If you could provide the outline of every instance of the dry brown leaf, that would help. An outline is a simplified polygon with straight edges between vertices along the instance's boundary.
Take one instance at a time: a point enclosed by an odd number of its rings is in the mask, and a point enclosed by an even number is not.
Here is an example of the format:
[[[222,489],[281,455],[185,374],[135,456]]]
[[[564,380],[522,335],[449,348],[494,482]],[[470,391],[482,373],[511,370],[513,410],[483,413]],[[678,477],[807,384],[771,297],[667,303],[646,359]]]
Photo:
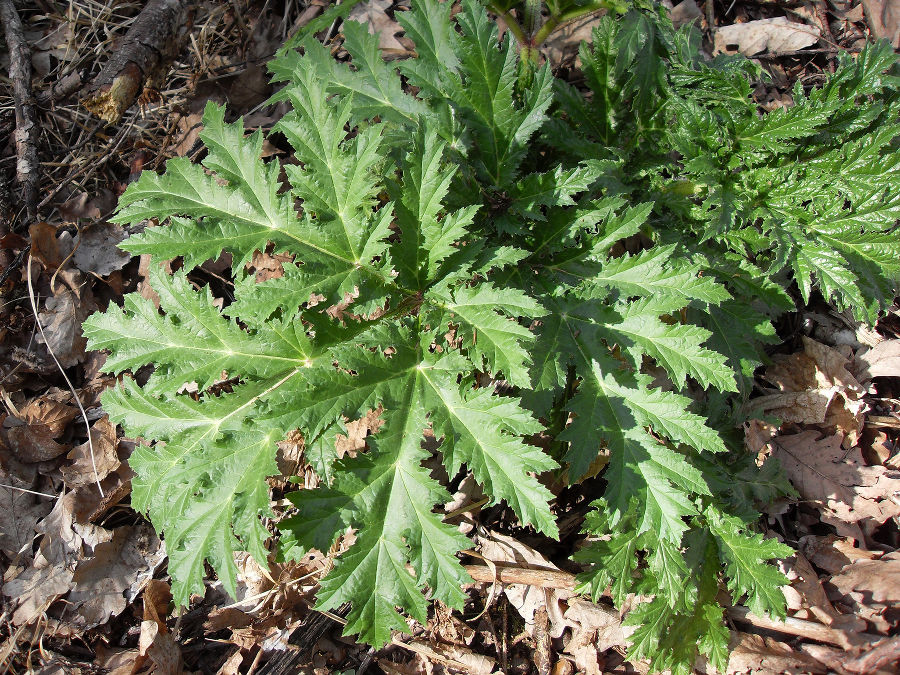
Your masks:
[[[8,428],[7,437],[12,451],[19,460],[31,463],[51,460],[69,451],[72,446],[57,443],[54,439],[54,434],[49,426],[42,424],[30,424]]]
[[[151,527],[145,524],[132,527],[124,527],[114,530],[112,540],[100,544],[95,548],[93,557],[79,563],[73,576],[74,588],[68,599],[73,607],[70,620],[84,630],[104,623],[112,616],[117,615],[125,609],[129,600],[137,596],[140,590],[164,559],[165,553]]]
[[[27,624],[39,617],[52,603],[70,590],[73,573],[63,565],[56,565],[40,567],[36,565],[26,569],[13,579],[3,585],[3,595],[10,599],[9,606],[16,608],[12,616],[13,625]]]
[[[599,23],[602,14],[595,14],[583,17],[567,23],[553,31],[541,47],[542,51],[553,68],[558,68],[570,59],[576,59],[575,63],[578,65],[577,54],[582,41],[590,41],[593,29]]]
[[[83,538],[73,529],[73,511],[76,499],[76,494],[71,492],[60,497],[54,504],[50,514],[43,518],[35,528],[38,533],[43,535],[40,545],[40,555],[51,563],[72,567],[81,556]]]
[[[60,470],[67,485],[71,488],[75,488],[96,483],[98,480],[102,480],[119,466],[120,462],[117,454],[116,426],[109,421],[108,416],[104,415],[95,422],[90,431],[93,448],[93,458],[91,452],[91,444],[86,442],[73,448],[67,456],[68,460],[73,460],[71,464],[62,466]]]
[[[43,395],[31,400],[19,409],[23,421],[30,424],[41,424],[49,428],[53,438],[60,436],[65,430],[68,425],[79,413],[77,408],[66,403],[71,400],[71,395],[58,389],[54,388]]]
[[[198,112],[180,116],[176,123],[178,131],[172,152],[177,156],[184,156],[188,155],[197,143],[199,139],[199,135],[202,130],[202,114]]]
[[[701,18],[703,14],[694,0],[684,0],[669,11],[669,16],[675,27],[679,28],[684,25],[695,21]]]
[[[900,339],[894,339],[884,341],[862,354],[856,355],[856,363],[860,380],[867,381],[874,377],[900,377]]]
[[[75,239],[77,247],[74,251],[72,261],[75,266],[82,271],[104,277],[115,271],[123,268],[131,259],[131,255],[118,247],[119,243],[124,240],[126,235],[121,225],[105,222],[98,222],[83,228]]]
[[[385,49],[406,51],[405,47],[395,37],[396,33],[402,30],[401,26],[384,11],[393,5],[393,0],[369,0],[355,6],[348,16],[348,20],[360,22],[368,25],[369,34],[379,34],[379,48]]]
[[[381,417],[383,410],[380,408],[376,410],[367,410],[365,417],[345,424],[347,434],[337,434],[335,444],[337,456],[340,458],[349,453],[352,458],[356,452],[365,449],[365,438],[371,433],[375,434],[385,422]]]
[[[250,265],[255,272],[255,282],[260,283],[273,279],[283,278],[284,272],[283,264],[293,262],[295,256],[283,253],[270,254],[255,250]]]
[[[216,675],[239,675],[240,671],[240,667],[243,661],[243,653],[238,649],[234,654],[227,659],[219,669]]]
[[[755,408],[780,418],[784,421],[800,424],[818,424],[828,427],[835,427],[844,433],[846,446],[855,444],[862,429],[866,404],[861,398],[866,390],[848,370],[849,359],[836,350],[804,336],[804,352],[774,357],[774,363],[765,370],[763,377],[778,388],[779,393],[771,393],[760,397],[753,402]]]
[[[714,54],[739,52],[747,57],[766,51],[774,54],[799,50],[812,45],[818,41],[821,31],[819,27],[789,21],[786,17],[777,17],[718,27],[714,35]]]
[[[861,539],[892,517],[900,516],[900,505],[893,500],[900,491],[900,473],[881,466],[866,466],[859,448],[842,449],[842,434],[822,437],[817,431],[808,430],[798,434],[776,437],[773,441],[773,455],[779,459],[788,477],[803,498],[819,504],[824,521],[835,526],[839,534]]]
[[[47,345],[62,365],[67,368],[84,361],[86,341],[82,334],[81,325],[88,315],[97,308],[92,301],[79,300],[72,291],[64,290],[45,301],[45,309],[40,312],[43,333],[36,336],[37,342],[44,343],[46,338]]]
[[[58,231],[57,227],[42,221],[32,224],[29,228],[29,232],[31,244],[31,254],[49,270],[56,270],[62,262],[66,255],[61,249],[57,237]]]
[[[526,630],[530,633],[534,626],[533,619],[536,608],[546,605],[551,626],[550,635],[555,638],[560,637],[567,626],[560,603],[573,595],[570,591],[519,584],[505,585],[504,592],[511,605],[515,608],[525,621]],[[553,570],[558,571],[557,567],[536,550],[513,538],[496,532],[480,530],[477,538],[482,555],[491,562],[514,563],[522,568]]]
[[[884,38],[891,42],[895,48],[900,47],[900,0],[862,0],[862,5],[870,28],[877,38]]]
[[[876,629],[886,633],[897,625],[898,618],[897,609],[900,608],[900,552],[895,552],[874,560],[862,560],[849,565],[840,573],[832,577],[829,583],[834,589],[831,599],[852,609],[855,613],[872,622]]]
[[[48,514],[53,506],[53,500],[24,491],[33,489],[32,485],[24,481],[0,467],[0,481],[3,485],[0,489],[0,549],[10,560],[15,559],[17,555],[23,555],[23,563],[32,560],[31,546],[36,535],[35,527],[39,520]]]
[[[796,651],[789,645],[767,637],[739,632],[732,632],[731,653],[725,675],[751,674],[756,675],[771,675],[777,673],[783,675],[813,673],[827,673],[828,669],[809,655]]]
[[[863,632],[866,628],[865,622],[857,616],[841,614],[832,605],[816,571],[802,553],[796,552],[794,556],[783,561],[780,566],[782,570],[791,581],[790,585],[782,589],[787,600],[788,609],[792,611],[793,618],[818,620],[824,625],[851,633]],[[844,647],[851,648],[849,637]]]
[[[578,597],[573,597],[568,602],[568,607],[564,616],[572,629],[572,636],[565,645],[564,652],[572,656],[579,671],[592,675],[599,675],[600,671],[597,655],[611,648],[622,649],[627,645],[627,639],[634,631],[636,627],[624,627],[619,612]]]
[[[848,565],[860,560],[870,560],[878,558],[882,554],[855,547],[855,541],[851,538],[844,538],[833,535],[822,536],[814,535],[808,535],[800,538],[800,548],[807,558],[819,568],[832,574],[839,572]]]

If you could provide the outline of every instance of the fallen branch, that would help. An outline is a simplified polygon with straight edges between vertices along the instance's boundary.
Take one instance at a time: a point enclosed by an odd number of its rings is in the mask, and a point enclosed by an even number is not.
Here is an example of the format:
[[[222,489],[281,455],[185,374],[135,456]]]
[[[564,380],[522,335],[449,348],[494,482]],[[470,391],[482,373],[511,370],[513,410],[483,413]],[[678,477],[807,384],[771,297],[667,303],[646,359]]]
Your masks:
[[[852,647],[876,643],[882,637],[867,633],[853,633],[824,625],[816,622],[789,617],[784,621],[755,615],[743,607],[732,607],[726,611],[730,619],[748,624],[756,628],[763,629],[804,638],[848,649]],[[466,565],[465,570],[476,582],[485,583],[521,584],[544,588],[553,588],[574,591],[576,584],[575,575],[559,570],[546,570],[503,565],[495,562],[496,574],[486,565]]]
[[[117,122],[125,111],[134,103],[145,87],[161,81],[167,67],[180,49],[179,31],[185,24],[186,0],[150,0],[137,17],[113,55],[88,88],[88,92],[81,102],[86,109],[111,124]]]
[[[23,25],[11,0],[0,0],[0,21],[4,26],[6,40],[10,57],[9,75],[12,81],[15,110],[16,129],[14,134],[17,154],[16,176],[23,193],[23,199],[28,220],[33,223],[37,217],[37,198],[40,176],[36,142],[38,129],[35,116],[34,99],[31,89],[31,54],[24,36]],[[0,236],[7,234],[0,231]]]
[[[572,574],[557,570],[550,570],[509,566],[505,566],[497,561],[496,565],[496,575],[488,566],[478,565],[466,565],[465,569],[476,582],[487,583],[521,584],[544,588],[553,588],[573,591],[575,587],[575,578]]]

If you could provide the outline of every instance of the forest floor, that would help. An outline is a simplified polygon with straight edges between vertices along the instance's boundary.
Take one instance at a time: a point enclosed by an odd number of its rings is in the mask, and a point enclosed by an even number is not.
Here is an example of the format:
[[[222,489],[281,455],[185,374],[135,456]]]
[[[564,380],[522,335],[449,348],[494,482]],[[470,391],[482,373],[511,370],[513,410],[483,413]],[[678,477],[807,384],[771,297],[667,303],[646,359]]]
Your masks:
[[[0,1],[18,12],[33,73],[36,163],[31,197],[17,180],[16,71],[9,51],[0,50],[0,570],[0,672],[311,673],[646,673],[647,665],[624,660],[628,631],[620,612],[574,595],[571,555],[583,514],[576,499],[556,505],[571,536],[554,546],[509,527],[509,514],[499,506],[465,517],[483,563],[507,563],[503,585],[489,575],[472,584],[464,613],[435,608],[428,624],[376,651],[341,636],[341,616],[311,611],[316,581],[330,563],[325,553],[262,571],[249,557],[239,559],[239,598],[231,599],[215,579],[181,616],[171,615],[165,549],[146,520],[129,506],[130,472],[127,460],[137,441],[123,438],[99,407],[99,394],[116,380],[102,373],[104,355],[86,351],[79,325],[86,316],[136,290],[152,297],[145,260],[133,258],[114,247],[127,233],[108,221],[118,197],[141,170],[160,170],[168,158],[199,155],[200,114],[208,100],[225,103],[250,128],[271,128],[279,113],[264,103],[272,92],[264,64],[286,38],[322,10],[321,0],[207,0],[194,4],[158,37],[170,53],[150,83],[137,83],[140,98],[111,123],[110,103],[84,106],[103,97],[104,67],[127,47],[126,35],[147,3],[126,0]],[[773,416],[786,420],[780,429],[757,422],[745,426],[747,451],[778,456],[800,497],[766,506],[766,530],[797,551],[780,565],[789,578],[787,623],[774,622],[735,608],[728,613],[733,652],[728,673],[896,673],[900,654],[900,305],[896,304],[874,327],[861,326],[820,299],[777,325],[781,342],[770,351],[771,363],[757,374],[757,393]],[[697,22],[709,54],[738,49],[758,60],[771,77],[754,91],[761,107],[789,106],[794,83],[813,87],[833,72],[839,52],[857,53],[866,41],[883,36],[898,43],[900,0],[686,0],[669,11],[675,23]],[[355,16],[383,32],[382,46],[391,58],[404,58],[411,46],[393,17],[408,1],[369,0]],[[562,74],[577,72],[577,43],[588,36],[594,18],[561,28],[546,44],[545,55]],[[361,448],[374,420],[364,419],[349,425],[348,448]],[[197,285],[223,280],[221,263],[210,261],[192,274]],[[263,254],[253,260],[259,275],[279,266],[277,258]],[[272,483],[274,505],[283,510],[284,484]],[[472,501],[463,481],[456,503]]]

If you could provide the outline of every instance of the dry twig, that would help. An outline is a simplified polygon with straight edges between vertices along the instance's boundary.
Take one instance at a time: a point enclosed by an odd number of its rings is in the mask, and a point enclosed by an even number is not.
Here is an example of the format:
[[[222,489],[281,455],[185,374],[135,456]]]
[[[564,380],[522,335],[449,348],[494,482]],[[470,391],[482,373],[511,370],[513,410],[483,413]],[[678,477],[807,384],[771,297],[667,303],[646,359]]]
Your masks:
[[[179,49],[176,34],[183,23],[187,3],[183,0],[151,0],[137,17],[125,36],[121,45],[91,84],[87,95],[82,101],[83,106],[109,123],[117,122],[127,108],[133,104],[145,86],[158,78]]]
[[[40,176],[36,141],[38,129],[35,116],[34,99],[31,89],[31,54],[24,37],[23,25],[11,0],[0,0],[0,20],[3,24],[10,58],[9,74],[13,84],[16,124],[15,137],[17,156],[16,175],[23,192],[23,199],[28,219],[32,223],[37,218],[37,198]],[[0,232],[0,236],[6,233]]]

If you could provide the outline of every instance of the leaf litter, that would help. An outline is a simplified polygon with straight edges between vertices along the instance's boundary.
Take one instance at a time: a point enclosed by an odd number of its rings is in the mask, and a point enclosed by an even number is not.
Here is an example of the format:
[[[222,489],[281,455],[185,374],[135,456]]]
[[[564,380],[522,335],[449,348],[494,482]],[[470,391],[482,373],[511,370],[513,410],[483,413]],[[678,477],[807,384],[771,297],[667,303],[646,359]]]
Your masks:
[[[118,673],[196,671],[200,661],[182,651],[186,641],[216,635],[225,648],[212,652],[219,672],[242,672],[289,646],[289,635],[307,625],[315,580],[329,565],[328,551],[274,564],[267,577],[247,558],[239,562],[242,584],[238,607],[212,581],[205,601],[179,619],[169,615],[169,586],[159,578],[165,547],[125,505],[131,477],[126,462],[133,445],[121,439],[95,402],[103,380],[86,377],[75,387],[87,406],[98,473],[109,499],[98,494],[84,426],[46,351],[49,346],[66,369],[89,371],[79,324],[86,315],[137,284],[146,284],[147,271],[113,246],[125,231],[106,222],[108,197],[120,193],[136,158],[149,155],[148,168],[158,167],[167,155],[189,155],[196,136],[196,112],[210,96],[237,102],[240,112],[254,112],[268,94],[267,82],[242,55],[259,61],[278,46],[301,9],[287,2],[285,16],[265,18],[275,29],[260,30],[259,2],[211,2],[197,16],[191,66],[177,65],[165,98],[126,115],[127,141],[110,161],[96,159],[113,146],[98,126],[85,128],[75,105],[60,105],[47,130],[48,161],[70,158],[56,170],[80,175],[78,181],[50,171],[56,211],[30,229],[39,316],[46,338],[7,305],[0,316],[0,380],[5,408],[0,414],[0,548],[4,562],[3,593],[10,611],[5,639],[23,640],[18,628],[30,626],[48,638],[45,664],[90,662],[69,647],[67,636],[85,632],[95,664]],[[783,349],[757,382],[763,394],[755,399],[770,424],[748,424],[749,447],[779,459],[800,495],[798,502],[772,506],[769,518],[782,524],[786,539],[805,553],[788,564],[792,619],[836,629],[853,645],[843,652],[808,639],[757,633],[752,620],[737,620],[728,672],[887,672],[898,622],[900,560],[897,556],[900,479],[898,472],[900,337],[887,319],[882,330],[885,340],[871,348],[829,345],[802,335],[800,350]],[[509,670],[528,662],[530,645],[548,644],[554,672],[626,672],[617,651],[627,642],[628,630],[615,610],[559,590],[510,583],[474,624],[439,611],[408,646],[389,645],[376,659],[384,672],[434,672],[452,662],[463,672],[492,672],[504,659]],[[715,33],[712,48],[773,56],[821,44],[829,33],[849,48],[857,47],[863,28],[896,41],[897,1],[834,4],[830,26],[815,13],[772,17],[770,8],[739,4],[711,25],[690,0],[680,4],[679,16]],[[86,49],[108,54],[138,3],[73,3],[75,20],[50,14],[31,16],[38,78],[45,84],[72,74],[86,60]],[[494,530],[481,542],[484,557],[522,568],[554,569],[553,559],[511,534]],[[310,666],[324,673],[365,658],[365,650],[341,639],[336,621],[327,635],[304,647]],[[393,14],[403,3],[373,0],[356,7],[373,32],[384,29],[382,48],[407,51]],[[592,27],[588,21],[558,36],[549,55],[554,64],[571,64],[574,44]],[[377,417],[346,423],[345,451],[358,452],[377,428]],[[803,66],[789,59],[772,63],[775,76],[795,79],[820,67],[821,59]],[[278,277],[284,260],[261,251],[252,263],[258,278]],[[489,597],[486,583],[472,587],[469,620]],[[117,631],[126,648],[101,639],[102,631]],[[211,284],[224,297],[226,284],[212,276],[194,281]],[[485,514],[502,530],[502,515],[495,509]],[[63,152],[60,140],[74,133],[78,140]],[[37,642],[22,641],[18,653],[27,653]],[[463,507],[478,500],[461,490]],[[73,25],[94,25],[89,32],[73,32]],[[468,515],[459,527],[473,526]]]

